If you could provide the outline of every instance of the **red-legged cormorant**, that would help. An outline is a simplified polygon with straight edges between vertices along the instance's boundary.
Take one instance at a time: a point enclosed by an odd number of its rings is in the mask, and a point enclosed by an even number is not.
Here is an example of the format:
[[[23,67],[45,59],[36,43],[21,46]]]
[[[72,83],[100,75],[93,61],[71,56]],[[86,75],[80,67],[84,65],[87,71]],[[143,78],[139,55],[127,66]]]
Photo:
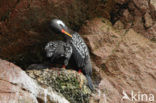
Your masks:
[[[71,45],[62,41],[50,41],[50,43],[49,41],[45,47],[46,55],[46,56],[51,59],[51,61],[52,63],[54,59],[57,59],[62,57],[66,58],[64,60],[64,64],[63,68],[65,68],[65,66],[67,66],[72,53],[72,47],[70,46]]]
[[[83,73],[86,77],[88,81],[88,84],[91,90],[93,90],[93,85],[91,77],[92,73],[92,67],[90,57],[89,51],[87,46],[84,41],[78,33],[73,31],[69,28],[66,26],[64,22],[58,19],[55,19],[51,20],[50,24],[53,30],[54,31],[58,33],[63,35],[64,34],[67,45],[68,44],[72,47],[73,53],[72,51],[72,55],[76,63],[78,68],[82,68],[81,69]]]

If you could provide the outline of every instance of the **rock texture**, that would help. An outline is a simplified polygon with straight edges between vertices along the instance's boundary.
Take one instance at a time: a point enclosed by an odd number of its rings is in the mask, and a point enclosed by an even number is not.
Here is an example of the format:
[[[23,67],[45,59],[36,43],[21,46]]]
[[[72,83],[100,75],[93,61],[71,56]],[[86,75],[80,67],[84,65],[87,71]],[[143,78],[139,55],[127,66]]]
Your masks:
[[[0,58],[12,61],[24,67],[26,65],[45,61],[42,49],[45,44],[48,41],[55,39],[63,39],[59,36],[56,36],[49,28],[48,24],[49,20],[56,17],[62,19],[68,25],[77,31],[86,20],[86,24],[81,27],[80,31],[90,49],[93,67],[93,82],[98,92],[93,93],[91,98],[89,98],[91,93],[86,85],[86,80],[83,75],[78,75],[76,72],[67,70],[63,71],[59,71],[55,68],[39,70],[28,70],[29,77],[23,70],[11,63],[0,59],[0,102],[5,103],[13,102],[18,103],[35,103],[52,102],[67,103],[76,101],[84,103],[90,101],[90,103],[123,103],[121,102],[129,103],[133,102],[140,103],[145,102],[149,103],[151,101],[139,101],[137,97],[135,101],[122,99],[123,94],[126,92],[131,99],[131,92],[147,94],[153,94],[156,98],[156,91],[155,87],[156,83],[156,12],[156,0],[78,0],[4,0],[0,0]],[[101,18],[94,18],[97,17],[106,17],[108,20]],[[37,83],[32,79],[30,77],[34,78],[39,83]],[[67,101],[64,97],[68,99]]]
[[[87,15],[87,11],[85,11],[87,8],[87,4],[86,6],[85,1],[65,0],[61,1],[62,0],[47,0],[49,1],[41,0],[10,0],[1,0],[0,3],[0,52],[1,50],[0,57],[3,58],[8,59],[14,61],[21,62],[19,61],[30,63],[29,56],[30,55],[35,55],[30,57],[32,58],[31,63],[36,62],[36,58],[38,58],[38,61],[42,61],[40,60],[44,58],[38,57],[42,54],[42,49],[46,42],[55,39],[53,38],[54,36],[57,40],[57,36],[52,34],[50,30],[49,29],[48,22],[53,18],[59,18],[66,22],[66,24],[72,26],[76,24],[78,28],[85,19],[86,21]],[[37,50],[38,52],[37,57],[35,54]],[[23,65],[25,64],[20,63]]]
[[[33,69],[29,70],[27,70],[28,75],[34,79],[37,80],[38,83],[40,83],[40,85],[46,85],[47,87],[51,87],[55,90],[60,93],[67,99],[72,103],[87,103],[89,102],[89,98],[91,94],[91,92],[87,85],[87,81],[85,76],[75,71],[71,70],[65,70],[62,68],[49,68],[51,69],[46,68],[41,70],[42,69],[38,69],[38,70],[34,67]]]
[[[0,73],[1,71],[0,76],[0,102],[3,103],[23,103],[21,102],[25,103],[32,102],[32,103],[36,103],[37,100],[35,96],[27,91],[23,90],[23,88],[19,86],[23,82],[24,84],[24,81],[20,81],[25,79],[27,79],[23,77],[25,76],[20,74],[23,72],[20,68],[19,68],[11,63],[8,62],[3,60],[0,60]]]
[[[93,20],[92,20],[82,27],[81,32],[83,34],[85,34],[84,37],[89,46],[90,50],[93,55],[93,60],[95,64],[93,68],[96,74],[94,75],[99,75],[100,73],[101,78],[102,78],[98,86],[99,88],[98,93],[92,98],[91,103],[122,103],[121,99],[123,95],[123,91],[128,92],[126,93],[130,96],[132,90],[136,93],[140,92],[141,93],[152,94],[156,97],[156,92],[155,88],[156,82],[156,75],[155,77],[156,71],[156,44],[153,42],[149,40],[140,34],[135,32],[133,29],[127,29],[117,30],[112,27],[108,21],[104,19],[97,18]],[[124,102],[129,103],[133,102],[125,99],[124,101]],[[102,102],[97,102],[97,101],[101,101]],[[146,101],[144,102],[148,102],[150,101]],[[135,103],[139,103],[139,100],[138,102]]]
[[[13,64],[4,60],[1,60],[0,58],[0,103],[46,103],[44,102],[50,103],[54,102],[61,103],[70,103],[62,96],[61,96],[57,93],[52,90],[51,87],[45,89],[41,87],[32,79],[22,70],[20,68]]]
[[[156,92],[155,88],[156,82],[155,72],[156,66],[155,64],[156,60],[156,44],[152,41],[151,41],[140,34],[135,32],[135,30],[131,29],[119,29],[121,30],[114,29],[110,22],[108,20],[101,18],[95,18],[82,27],[80,31],[88,45],[92,55],[91,54],[93,65],[93,73],[94,83],[97,88],[97,92],[93,93],[91,99],[88,98],[91,92],[89,90],[86,86],[86,80],[83,75],[79,75],[74,71],[66,70],[62,71],[58,71],[57,68],[53,69],[33,70],[28,70],[29,77],[18,67],[17,67],[11,63],[7,62],[3,60],[0,60],[0,73],[1,71],[0,78],[0,100],[5,102],[5,101],[9,102],[9,100],[21,103],[26,102],[40,101],[41,103],[45,101],[43,98],[45,96],[46,90],[37,97],[41,99],[36,99],[36,95],[31,95],[36,93],[36,85],[34,88],[35,83],[32,79],[26,79],[25,80],[25,76],[29,78],[31,77],[38,81],[42,87],[52,87],[58,92],[62,93],[68,100],[72,102],[74,101],[85,102],[89,99],[91,103],[119,103],[123,102],[130,103],[133,101],[129,100],[122,100],[123,92],[125,92],[129,95],[131,95],[131,91],[134,91],[137,95],[137,93],[141,93],[152,94],[156,97]],[[49,98],[47,101],[51,102]],[[138,103],[144,101],[137,101]],[[149,102],[148,100],[143,102]],[[32,80],[30,83],[29,80]],[[22,75],[20,74],[22,71]],[[7,97],[11,97],[8,99]]]
[[[156,1],[154,0],[116,0],[116,4],[117,2],[115,9],[112,13],[112,21],[115,25],[116,23],[116,22],[120,21],[124,24],[124,28],[133,28],[136,32],[140,33],[146,37],[150,39],[155,39],[156,35],[155,36],[155,32],[150,32],[150,31],[156,23]]]
[[[26,64],[30,64],[44,61],[43,53],[42,49],[46,42],[55,39],[62,38],[52,33],[49,29],[48,22],[53,18],[59,18],[61,19],[74,30],[78,30],[83,23],[87,20],[96,17],[104,17],[109,19],[114,25],[116,28],[116,24],[120,23],[125,28],[133,28],[135,31],[140,33],[146,37],[152,39],[150,40],[155,40],[156,34],[155,35],[156,13],[156,4],[155,0],[97,0],[82,0],[78,1],[74,0],[62,0],[64,1],[56,0],[50,0],[46,1],[36,0],[1,0],[0,3],[0,57],[5,59],[10,60],[19,65],[25,67]]]
[[[43,61],[44,59],[42,55],[43,51],[42,50],[47,42],[51,40],[60,38],[62,37],[57,35],[53,33],[52,33],[49,27],[49,21],[54,18],[58,18],[63,20],[64,22],[75,30],[78,30],[81,25],[89,18],[93,17],[98,13],[103,15],[108,14],[105,10],[101,8],[96,8],[99,4],[99,0],[78,0],[80,1],[72,0],[0,0],[0,53],[0,57],[9,60],[13,61],[19,65],[25,65],[25,63],[30,64]],[[112,9],[110,8],[107,10],[109,11]],[[99,12],[96,11],[98,10]],[[35,53],[38,52],[37,54]]]

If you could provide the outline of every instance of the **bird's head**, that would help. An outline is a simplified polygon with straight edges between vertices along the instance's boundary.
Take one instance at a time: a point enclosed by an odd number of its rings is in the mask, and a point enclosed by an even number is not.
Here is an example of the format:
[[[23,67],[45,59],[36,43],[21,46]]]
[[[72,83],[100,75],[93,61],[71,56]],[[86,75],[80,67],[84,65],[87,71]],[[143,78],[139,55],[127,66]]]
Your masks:
[[[58,19],[52,19],[50,23],[51,28],[56,32],[59,33],[64,34],[69,37],[73,37],[72,36],[69,32],[69,30],[67,26],[66,26],[64,22]]]

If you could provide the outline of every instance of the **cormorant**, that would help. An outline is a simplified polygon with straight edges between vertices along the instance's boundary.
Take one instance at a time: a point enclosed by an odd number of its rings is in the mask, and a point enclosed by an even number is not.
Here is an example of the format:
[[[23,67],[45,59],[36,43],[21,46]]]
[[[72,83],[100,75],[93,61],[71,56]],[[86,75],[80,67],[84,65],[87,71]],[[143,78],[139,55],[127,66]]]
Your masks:
[[[88,84],[91,90],[93,90],[93,85],[92,80],[90,76],[92,75],[92,68],[89,52],[88,48],[84,41],[78,33],[73,31],[69,28],[66,26],[64,22],[58,19],[54,19],[50,21],[51,28],[52,28],[54,32],[59,33],[61,35],[63,35],[64,33],[66,43],[70,45],[71,45],[72,49],[73,50],[72,55],[76,63],[78,68],[80,68],[80,71],[81,69],[83,73],[86,77],[88,81]]]
[[[64,60],[64,64],[63,68],[65,68],[65,66],[67,66],[72,53],[72,47],[70,46],[71,45],[62,41],[50,41],[50,43],[49,41],[45,47],[46,55],[46,56],[51,59],[51,61],[52,63],[54,59],[57,59],[62,57],[66,58]]]

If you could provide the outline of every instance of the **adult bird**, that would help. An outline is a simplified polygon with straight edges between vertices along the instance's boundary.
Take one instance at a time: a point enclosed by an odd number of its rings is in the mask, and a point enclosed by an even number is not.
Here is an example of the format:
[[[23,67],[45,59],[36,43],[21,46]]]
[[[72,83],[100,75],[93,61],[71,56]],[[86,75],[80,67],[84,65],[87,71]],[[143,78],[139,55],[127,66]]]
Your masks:
[[[51,61],[52,63],[54,59],[64,58],[64,63],[63,68],[65,68],[67,66],[71,56],[72,52],[72,46],[71,48],[70,44],[68,44],[62,41],[51,41],[47,43],[45,47],[46,56],[51,59]]]
[[[90,57],[89,51],[87,46],[84,41],[78,33],[73,31],[69,28],[66,26],[64,22],[58,19],[55,19],[51,20],[50,24],[53,31],[61,35],[61,34],[64,35],[65,41],[66,43],[71,45],[72,49],[73,50],[72,55],[76,63],[78,68],[81,68],[78,70],[83,72],[83,73],[86,77],[88,81],[88,84],[91,90],[93,90],[93,85],[91,77],[92,73],[92,67]]]

